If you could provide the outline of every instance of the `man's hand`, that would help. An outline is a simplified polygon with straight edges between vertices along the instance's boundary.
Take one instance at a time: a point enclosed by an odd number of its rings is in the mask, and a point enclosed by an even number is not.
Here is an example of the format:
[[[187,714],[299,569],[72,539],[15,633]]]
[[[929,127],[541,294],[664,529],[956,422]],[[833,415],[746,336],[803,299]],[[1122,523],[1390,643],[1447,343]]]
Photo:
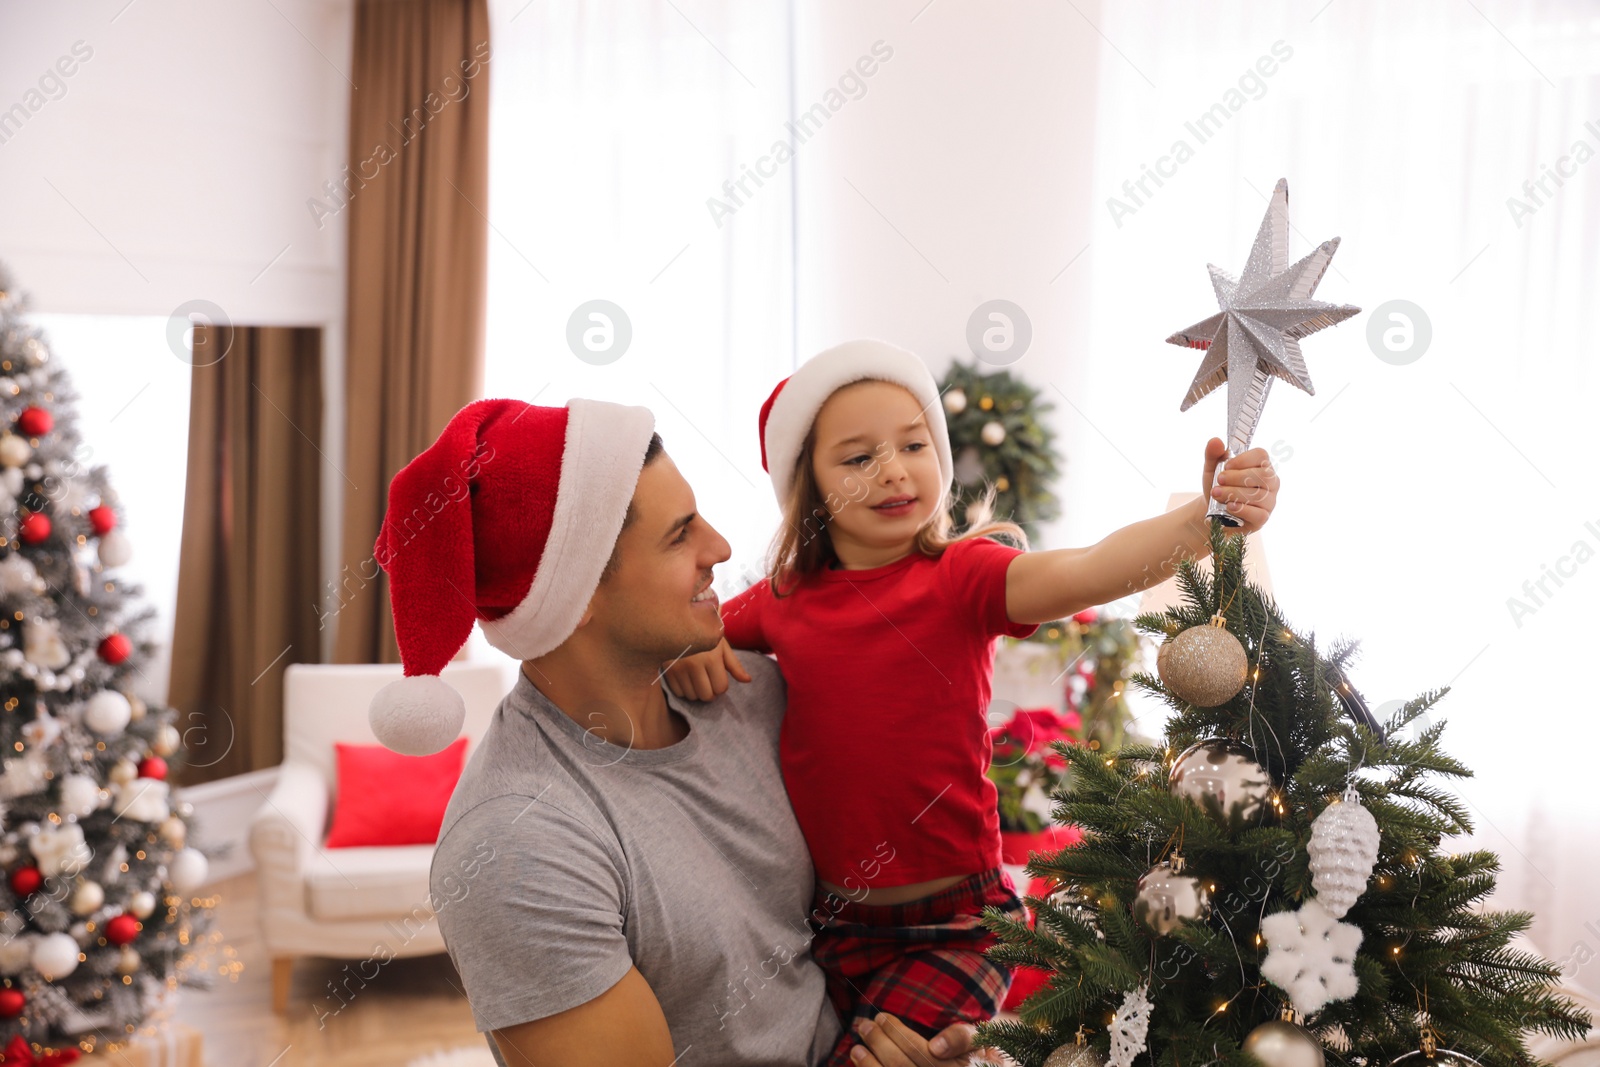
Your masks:
[[[856,1031],[865,1043],[852,1050],[852,1062],[860,1067],[959,1067],[968,1063],[974,1030],[970,1024],[958,1023],[947,1028],[931,1040],[925,1039],[892,1015],[883,1012],[874,1019],[857,1022]]]
[[[663,673],[669,690],[681,698],[708,701],[728,690],[728,674],[743,682],[749,682],[751,678],[739,661],[735,652],[724,637],[716,649],[680,658],[668,666]]]
[[[1255,532],[1264,525],[1275,506],[1279,479],[1271,464],[1265,449],[1259,447],[1250,449],[1226,461],[1217,484],[1213,486],[1214,473],[1228,450],[1222,440],[1214,437],[1207,442],[1203,472],[1202,495],[1206,500],[1216,499],[1227,503],[1229,513],[1242,521],[1241,533]]]

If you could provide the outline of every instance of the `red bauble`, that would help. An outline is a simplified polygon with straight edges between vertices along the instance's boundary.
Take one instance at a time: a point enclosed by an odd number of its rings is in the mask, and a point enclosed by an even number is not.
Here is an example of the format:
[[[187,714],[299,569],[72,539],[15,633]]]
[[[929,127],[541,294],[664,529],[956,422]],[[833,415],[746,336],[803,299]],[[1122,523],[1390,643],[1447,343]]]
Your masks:
[[[53,427],[53,417],[48,410],[33,406],[22,411],[17,420],[18,427],[27,437],[38,437],[50,432]]]
[[[113,633],[101,641],[98,647],[98,655],[109,664],[119,664],[128,658],[132,650],[131,641],[122,633]]]
[[[139,921],[132,915],[125,913],[109,918],[104,927],[104,935],[108,942],[118,945],[125,945],[134,940],[139,931]]]
[[[32,512],[19,524],[19,535],[22,541],[32,544],[41,542],[51,534],[51,522],[48,516],[41,512]]]
[[[14,988],[0,989],[0,1017],[13,1018],[21,1014],[26,1005],[26,999],[22,992]]]
[[[168,772],[168,766],[165,760],[159,756],[148,756],[138,763],[138,777],[161,780],[165,779]]]
[[[117,523],[115,511],[109,506],[102,504],[90,510],[88,516],[96,535],[103,536],[116,527]]]
[[[41,885],[44,877],[36,866],[23,866],[12,871],[9,879],[12,890],[19,896],[26,896],[36,891]]]
[[[1073,620],[1083,625],[1090,625],[1094,623],[1098,620],[1098,610],[1095,608],[1090,608],[1079,612],[1073,616]]]

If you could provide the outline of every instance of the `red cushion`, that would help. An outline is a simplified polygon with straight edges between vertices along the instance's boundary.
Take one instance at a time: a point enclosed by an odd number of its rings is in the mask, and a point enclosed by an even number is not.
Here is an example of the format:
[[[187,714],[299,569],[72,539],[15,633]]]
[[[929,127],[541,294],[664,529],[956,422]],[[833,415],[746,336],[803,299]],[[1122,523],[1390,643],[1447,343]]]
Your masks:
[[[333,821],[324,848],[426,844],[436,843],[446,808],[463,769],[467,739],[463,735],[439,753],[419,757],[398,754],[381,745],[356,745],[337,742],[337,801]]]

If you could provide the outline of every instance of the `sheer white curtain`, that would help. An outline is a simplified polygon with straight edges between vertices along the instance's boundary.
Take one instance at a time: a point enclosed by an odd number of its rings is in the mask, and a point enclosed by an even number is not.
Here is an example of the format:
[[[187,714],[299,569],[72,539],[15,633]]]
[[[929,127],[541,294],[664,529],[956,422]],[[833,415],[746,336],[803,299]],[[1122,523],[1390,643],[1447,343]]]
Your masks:
[[[493,33],[490,204],[479,206],[491,221],[486,393],[555,405],[577,395],[648,406],[669,452],[695,490],[700,511],[733,543],[736,555],[718,582],[736,589],[735,571],[758,561],[778,517],[756,444],[756,412],[772,386],[792,368],[792,191],[788,168],[770,159],[774,142],[788,139],[790,60],[787,4],[738,4],[728,0],[590,0],[570,4],[498,0],[490,3]],[[580,304],[608,300],[625,312],[633,335],[623,356],[604,364],[582,360],[567,345],[568,320]],[[599,345],[607,324],[586,319]]]
[[[1290,620],[1325,637],[1353,635],[1364,643],[1354,680],[1376,705],[1451,684],[1436,713],[1449,721],[1444,744],[1478,772],[1458,789],[1476,811],[1479,840],[1505,860],[1501,900],[1539,912],[1535,936],[1551,957],[1568,958],[1579,941],[1600,954],[1593,842],[1600,818],[1595,766],[1600,732],[1587,672],[1600,631],[1591,605],[1600,591],[1600,466],[1592,430],[1599,393],[1593,311],[1600,271],[1600,17],[1589,3],[1428,2],[1398,5],[1356,0],[1212,5],[1118,0],[1101,8],[1102,74],[1094,162],[1100,209],[1091,247],[1095,315],[1091,386],[1099,407],[1119,396],[1161,397],[1159,418],[1112,435],[1135,464],[1187,444],[1197,423],[1222,436],[1226,409],[1221,390],[1181,416],[1176,410],[1200,359],[1159,339],[1216,309],[1205,263],[1238,273],[1276,179],[1289,179],[1293,257],[1336,235],[1344,241],[1316,295],[1369,312],[1303,343],[1316,396],[1277,386],[1255,441],[1272,450],[1285,483],[1278,512],[1264,533],[1276,594]],[[1379,359],[1368,340],[1370,313],[1399,298],[1421,307],[1432,325],[1428,350],[1405,365]],[[1114,464],[1084,464],[1086,492],[1104,500],[1139,491]],[[1600,964],[1578,978],[1600,988]]]

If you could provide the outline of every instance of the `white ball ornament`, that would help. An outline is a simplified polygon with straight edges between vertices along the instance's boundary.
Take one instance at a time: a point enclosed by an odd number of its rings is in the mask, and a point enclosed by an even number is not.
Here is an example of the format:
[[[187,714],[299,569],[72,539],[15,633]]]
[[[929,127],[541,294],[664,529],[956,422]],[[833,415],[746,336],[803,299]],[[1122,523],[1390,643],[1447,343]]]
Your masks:
[[[160,832],[162,838],[175,848],[182,848],[186,845],[187,825],[180,817],[172,815],[161,823]]]
[[[130,945],[124,945],[121,950],[116,968],[119,974],[131,974],[139,970],[142,964],[140,954]]]
[[[152,749],[156,754],[164,757],[169,756],[177,750],[181,741],[181,737],[176,727],[170,724],[165,724],[159,729],[152,741]]]
[[[148,918],[153,912],[156,906],[156,897],[148,891],[139,891],[132,895],[127,906],[127,910],[141,920]]]
[[[983,426],[980,432],[981,438],[984,443],[992,447],[998,447],[1006,440],[1006,430],[1003,424],[997,421],[990,421]]]
[[[138,776],[137,765],[126,759],[122,759],[115,764],[108,773],[109,780],[115,785],[123,786],[135,780]]]
[[[960,414],[968,407],[968,399],[963,389],[958,386],[949,390],[944,394],[943,403],[947,412],[951,414]]]
[[[104,890],[96,881],[84,881],[75,890],[71,899],[70,906],[75,915],[88,916],[97,910],[103,905],[105,898]]]
[[[0,435],[0,463],[9,468],[19,468],[26,464],[33,453],[33,449],[27,440],[15,434],[7,432]]]
[[[199,888],[205,881],[208,871],[208,862],[203,853],[191,847],[185,847],[176,853],[168,868],[168,881],[178,893],[187,893]]]
[[[101,690],[88,699],[84,710],[83,721],[89,729],[103,737],[112,737],[120,735],[131,720],[132,712],[130,703],[124,695],[114,690]]]
[[[99,537],[97,553],[101,563],[107,567],[120,567],[132,559],[132,545],[127,536],[119,529],[113,529]]]
[[[42,936],[34,946],[31,959],[32,965],[47,982],[70,975],[78,967],[80,950],[78,944],[68,933],[53,933]]]
[[[1317,900],[1333,918],[1342,918],[1365,890],[1378,857],[1380,838],[1378,826],[1371,812],[1362,805],[1358,794],[1353,787],[1347,787],[1341,801],[1330,805],[1314,820],[1307,848]]]

